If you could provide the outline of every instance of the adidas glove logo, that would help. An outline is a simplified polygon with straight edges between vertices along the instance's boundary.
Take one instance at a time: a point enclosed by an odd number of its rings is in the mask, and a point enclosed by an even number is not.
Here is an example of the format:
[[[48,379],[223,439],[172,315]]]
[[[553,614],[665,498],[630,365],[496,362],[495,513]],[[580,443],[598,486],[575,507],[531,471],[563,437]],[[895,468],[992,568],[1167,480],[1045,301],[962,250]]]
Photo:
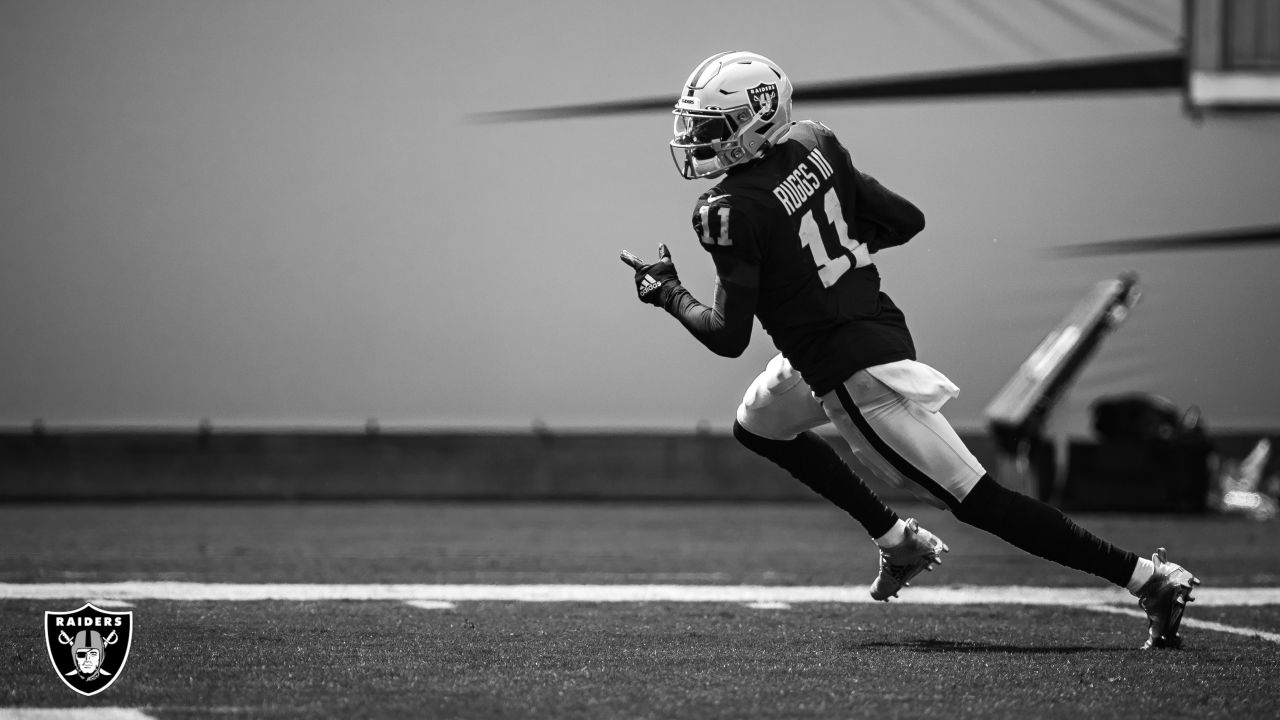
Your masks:
[[[646,296],[655,290],[660,287],[661,283],[656,280],[650,275],[646,274],[644,278],[644,281],[640,288],[639,292],[641,296]]]

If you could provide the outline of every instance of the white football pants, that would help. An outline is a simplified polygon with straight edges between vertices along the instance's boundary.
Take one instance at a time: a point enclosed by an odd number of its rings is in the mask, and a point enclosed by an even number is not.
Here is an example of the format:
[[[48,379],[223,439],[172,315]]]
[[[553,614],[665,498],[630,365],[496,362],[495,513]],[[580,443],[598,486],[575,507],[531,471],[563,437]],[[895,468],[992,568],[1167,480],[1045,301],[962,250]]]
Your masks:
[[[749,387],[737,412],[737,421],[754,434],[773,440],[791,440],[800,433],[831,422],[849,445],[860,464],[884,481],[910,490],[934,506],[955,508],[986,472],[941,413],[928,410],[862,369],[852,375],[842,386],[818,399],[787,359],[780,354],[774,357]],[[950,384],[936,370],[920,365],[921,373],[930,378],[935,376]]]

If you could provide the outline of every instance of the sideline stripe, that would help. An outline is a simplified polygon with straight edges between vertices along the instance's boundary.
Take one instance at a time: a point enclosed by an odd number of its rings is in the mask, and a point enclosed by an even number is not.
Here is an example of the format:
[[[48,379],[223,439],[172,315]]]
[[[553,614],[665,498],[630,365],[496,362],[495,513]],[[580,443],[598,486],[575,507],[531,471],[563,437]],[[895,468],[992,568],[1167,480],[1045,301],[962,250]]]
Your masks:
[[[1258,638],[1280,644],[1280,634],[1244,627],[1233,626],[1215,622],[1200,620],[1184,616],[1181,622],[1182,626]],[[1146,619],[1145,613],[1139,610],[1103,605],[1087,606],[1084,609],[1100,612],[1127,615]],[[1194,602],[1198,605],[1200,601],[1198,596]]]
[[[118,600],[237,601],[337,601],[405,601],[424,600],[454,602],[483,601],[514,602],[573,602],[840,603],[855,604],[874,603],[865,586],[814,586],[567,584],[274,584],[161,582],[121,582],[117,583],[0,583],[0,600],[26,599],[37,600],[96,598]],[[1112,587],[946,586],[912,588],[897,602],[931,605],[1006,604],[1076,606],[1136,603],[1125,589]],[[1196,595],[1196,607],[1280,605],[1280,587],[1230,588],[1199,588]]]
[[[0,720],[156,720],[152,717],[136,709],[109,707],[94,708],[0,708]]]
[[[953,510],[959,505],[959,499],[931,477],[922,469],[917,467],[901,455],[880,436],[861,412],[845,385],[841,384],[836,387],[837,396],[845,412],[861,434],[872,446],[876,452],[906,478],[924,488]]]

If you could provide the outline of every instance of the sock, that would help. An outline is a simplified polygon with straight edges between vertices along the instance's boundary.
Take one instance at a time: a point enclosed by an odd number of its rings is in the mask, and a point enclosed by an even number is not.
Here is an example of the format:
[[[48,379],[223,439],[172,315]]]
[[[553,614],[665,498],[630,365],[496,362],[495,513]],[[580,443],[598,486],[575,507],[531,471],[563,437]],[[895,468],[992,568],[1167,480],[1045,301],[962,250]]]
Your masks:
[[[812,432],[804,432],[792,440],[782,441],[765,438],[750,432],[735,420],[733,428],[734,437],[749,450],[771,461],[826,499],[842,509],[859,522],[872,538],[879,538],[890,532],[900,521],[896,513],[883,502],[849,467],[830,444]]]
[[[1080,527],[1059,510],[1039,501],[1001,486],[988,475],[984,475],[961,503],[952,508],[956,517],[966,523],[992,533],[1024,551],[1069,567],[1091,573],[1125,588],[1134,574],[1139,558],[1136,554],[1114,546]]]
[[[1137,562],[1128,582],[1125,588],[1133,595],[1138,596],[1139,592],[1154,574],[1155,566],[1152,560],[1139,556]]]
[[[875,544],[881,548],[891,548],[901,544],[905,539],[906,524],[904,520],[898,519],[890,530],[883,535],[874,538]]]

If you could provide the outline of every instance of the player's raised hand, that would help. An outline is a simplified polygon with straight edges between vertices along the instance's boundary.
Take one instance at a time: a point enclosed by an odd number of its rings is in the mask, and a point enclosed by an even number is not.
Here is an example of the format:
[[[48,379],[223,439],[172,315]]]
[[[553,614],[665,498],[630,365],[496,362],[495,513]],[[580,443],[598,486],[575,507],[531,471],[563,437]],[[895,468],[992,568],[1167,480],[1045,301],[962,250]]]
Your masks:
[[[668,249],[664,243],[658,246],[658,260],[654,263],[646,263],[631,252],[624,250],[620,253],[620,259],[635,271],[635,280],[638,297],[642,301],[662,308],[668,289],[679,286],[679,279]]]

